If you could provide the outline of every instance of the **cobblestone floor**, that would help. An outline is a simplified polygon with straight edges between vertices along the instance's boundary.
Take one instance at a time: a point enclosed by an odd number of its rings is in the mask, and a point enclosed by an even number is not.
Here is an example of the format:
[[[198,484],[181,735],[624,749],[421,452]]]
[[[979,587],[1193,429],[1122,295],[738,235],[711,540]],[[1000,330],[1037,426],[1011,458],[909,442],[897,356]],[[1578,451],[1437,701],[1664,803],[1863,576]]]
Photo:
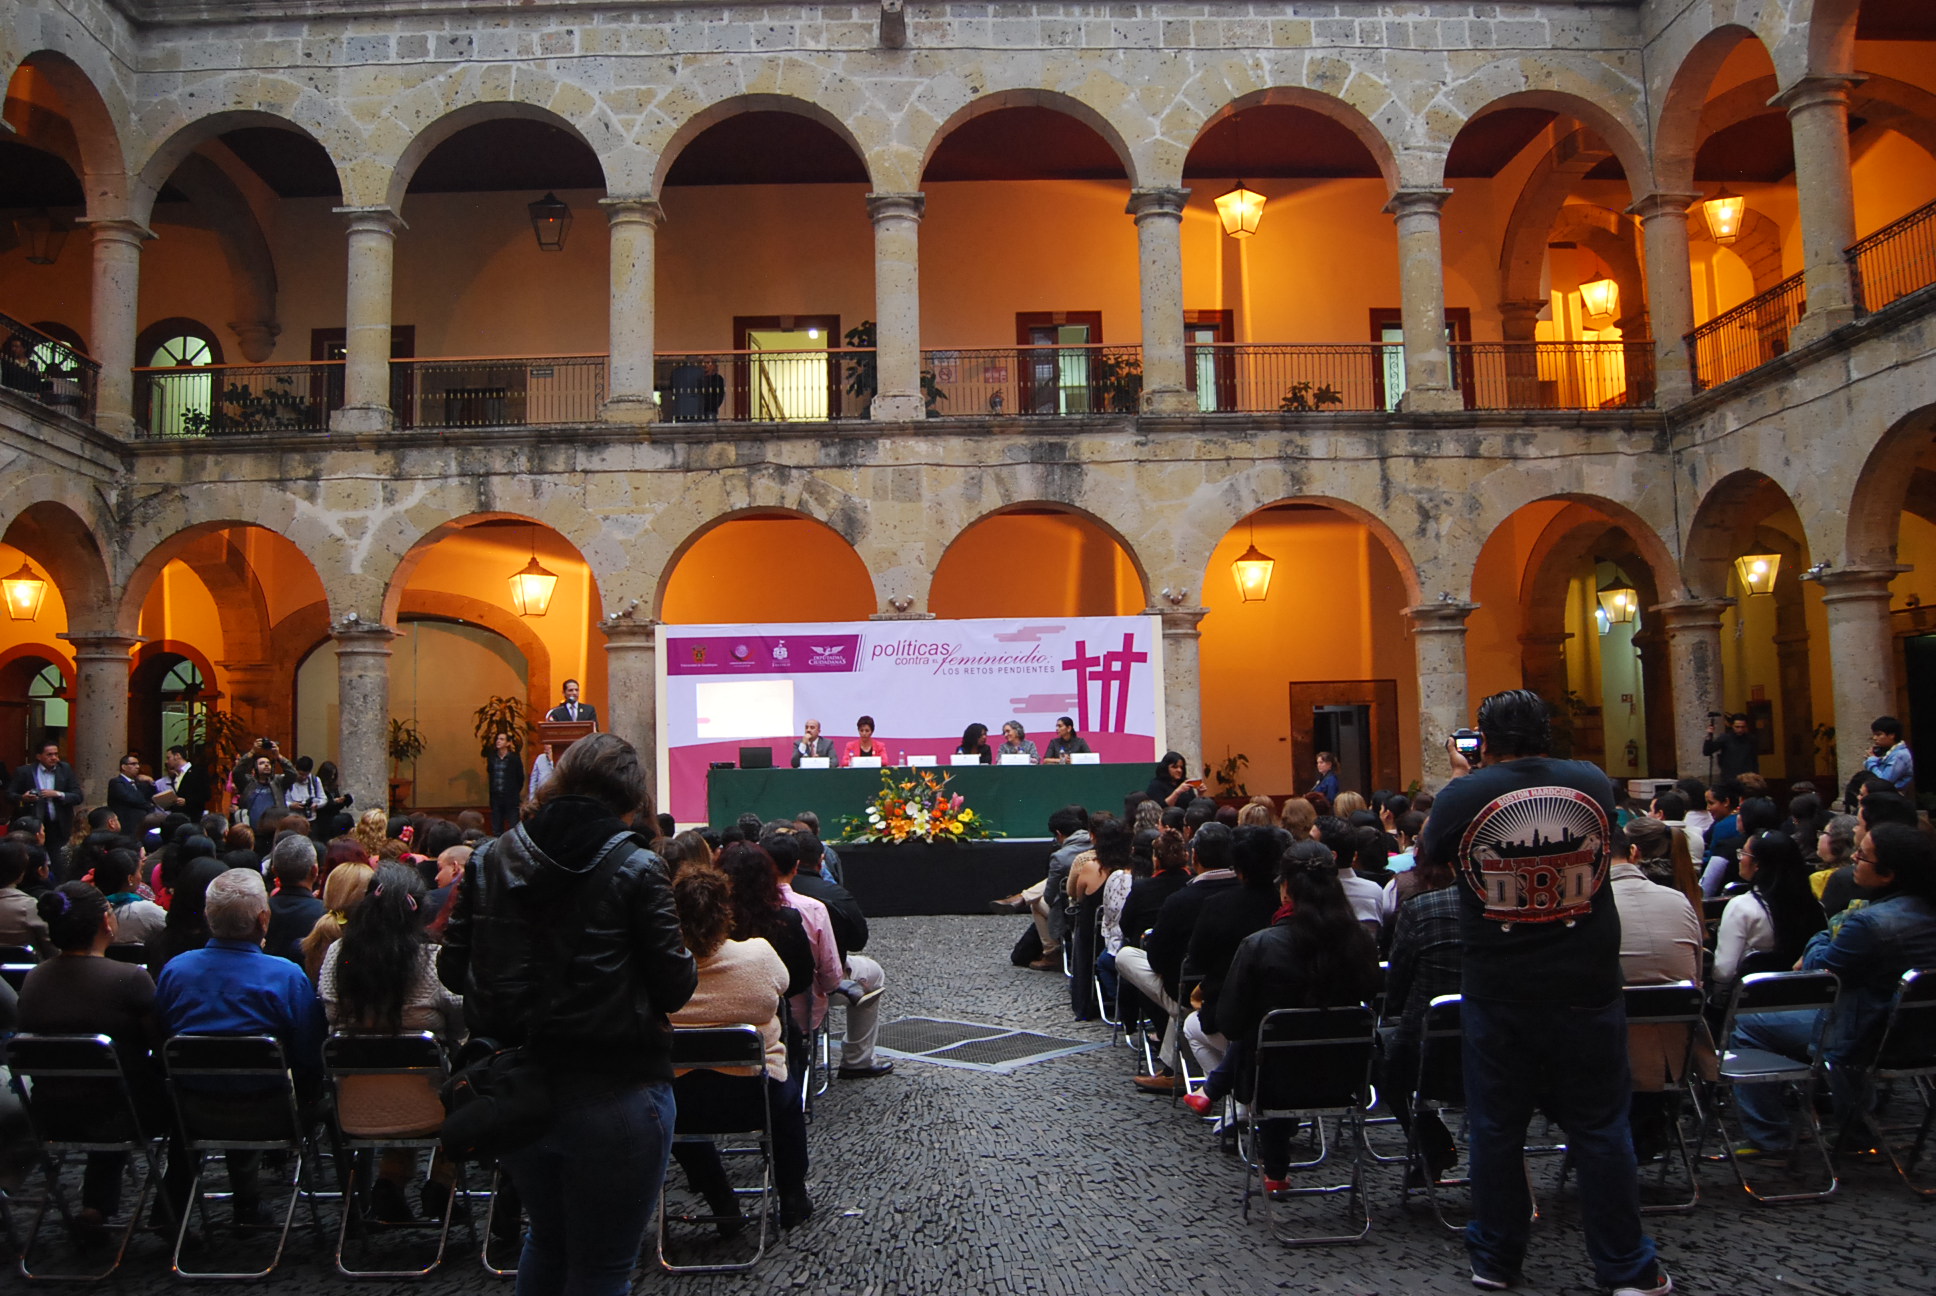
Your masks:
[[[1007,1076],[902,1061],[889,1078],[836,1084],[820,1101],[811,1133],[816,1217],[773,1249],[751,1275],[670,1278],[647,1259],[638,1288],[677,1293],[984,1293],[1007,1294],[1319,1292],[1350,1296],[1470,1292],[1462,1247],[1420,1205],[1400,1210],[1397,1167],[1379,1167],[1372,1177],[1373,1230],[1363,1245],[1289,1250],[1269,1240],[1256,1211],[1248,1225],[1238,1215],[1239,1165],[1185,1109],[1132,1090],[1129,1050],[1103,1049],[1026,1066]],[[1750,1203],[1719,1166],[1705,1168],[1700,1210],[1648,1221],[1680,1292],[1906,1296],[1936,1291],[1936,1205],[1912,1198],[1885,1166],[1860,1165],[1830,1202],[1773,1209]],[[869,950],[889,972],[887,1015],[951,1017],[1089,1039],[1105,1039],[1107,1029],[1070,1020],[1063,977],[1010,967],[1005,954],[1022,920],[991,917],[878,919]],[[1595,1291],[1578,1232],[1575,1196],[1556,1189],[1556,1158],[1534,1171],[1544,1216],[1522,1292],[1564,1296]],[[274,1287],[285,1292],[386,1290],[392,1283],[349,1284],[330,1273],[328,1257],[299,1232]],[[394,1285],[432,1294],[509,1290],[466,1257],[425,1283]],[[157,1242],[142,1242],[117,1288],[157,1294],[170,1286]]]

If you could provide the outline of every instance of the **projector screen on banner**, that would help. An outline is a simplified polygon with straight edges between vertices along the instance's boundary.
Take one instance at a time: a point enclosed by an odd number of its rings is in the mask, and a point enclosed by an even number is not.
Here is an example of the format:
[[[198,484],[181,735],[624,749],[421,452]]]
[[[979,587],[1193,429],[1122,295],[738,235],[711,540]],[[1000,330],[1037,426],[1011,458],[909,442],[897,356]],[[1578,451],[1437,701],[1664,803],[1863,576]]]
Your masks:
[[[1000,748],[1002,724],[1016,719],[1043,752],[1064,714],[1104,762],[1154,762],[1161,738],[1162,672],[1160,620],[1150,616],[1110,617],[658,627],[660,801],[681,823],[705,820],[707,769],[712,761],[735,761],[743,744],[772,745],[777,766],[789,765],[806,720],[817,720],[834,746],[833,765],[842,765],[862,714],[874,717],[876,743],[891,765],[907,754],[933,755],[944,765],[970,723],[986,724],[991,748]]]

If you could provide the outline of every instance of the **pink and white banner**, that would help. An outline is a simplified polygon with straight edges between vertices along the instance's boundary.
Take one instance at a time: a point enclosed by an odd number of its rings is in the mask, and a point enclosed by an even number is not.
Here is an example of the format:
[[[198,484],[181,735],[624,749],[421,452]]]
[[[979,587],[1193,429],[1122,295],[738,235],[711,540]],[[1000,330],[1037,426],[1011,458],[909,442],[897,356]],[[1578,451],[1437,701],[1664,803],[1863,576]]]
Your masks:
[[[658,627],[659,799],[680,822],[702,822],[706,812],[705,774],[711,761],[739,761],[741,746],[771,746],[775,765],[787,766],[807,720],[818,720],[838,766],[863,714],[875,719],[875,744],[891,763],[928,755],[944,766],[971,722],[988,726],[990,748],[999,749],[1003,723],[1019,719],[1038,748],[1045,751],[1059,715],[1072,716],[1078,731],[1105,762],[1154,761],[1160,747],[1163,706],[1160,620],[1145,616],[1019,620],[997,619]]]

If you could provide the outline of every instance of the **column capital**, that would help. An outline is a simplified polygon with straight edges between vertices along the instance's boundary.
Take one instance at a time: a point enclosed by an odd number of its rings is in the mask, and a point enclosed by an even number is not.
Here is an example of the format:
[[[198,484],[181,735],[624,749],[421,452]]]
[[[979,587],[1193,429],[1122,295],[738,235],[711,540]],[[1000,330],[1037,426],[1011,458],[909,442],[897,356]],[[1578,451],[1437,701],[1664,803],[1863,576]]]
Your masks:
[[[1704,194],[1657,191],[1642,195],[1625,209],[1626,213],[1636,217],[1643,222],[1665,218],[1685,218],[1694,205],[1703,199]]]
[[[1188,188],[1175,188],[1160,187],[1132,189],[1125,211],[1139,223],[1147,218],[1160,216],[1180,220],[1191,193]]]
[[[1400,188],[1393,191],[1383,211],[1400,219],[1415,216],[1438,216],[1454,190],[1444,187],[1418,187],[1414,188]]]
[[[339,652],[344,651],[389,654],[392,640],[401,633],[397,628],[378,622],[364,622],[353,612],[331,624],[331,633]]]
[[[143,222],[127,217],[82,216],[75,219],[75,223],[88,227],[96,243],[117,242],[137,247],[142,243],[157,237],[152,229]]]
[[[70,631],[59,633],[55,636],[74,644],[76,659],[112,659],[118,656],[125,658],[130,650],[148,641],[145,636],[124,634],[114,631]]]
[[[877,224],[892,220],[920,221],[924,215],[925,205],[925,194],[920,192],[908,193],[883,193],[871,192],[866,195],[866,205],[870,220]]]
[[[333,213],[345,216],[350,233],[378,233],[391,236],[408,227],[398,212],[388,206],[345,206],[332,208]]]
[[[1770,106],[1782,109],[1791,115],[1813,108],[1825,106],[1838,106],[1846,108],[1850,92],[1869,78],[1853,73],[1807,74],[1766,101]]]
[[[1482,605],[1454,599],[1405,607],[1401,612],[1411,621],[1414,633],[1465,633],[1468,616]]]
[[[1688,599],[1666,601],[1650,606],[1648,611],[1662,613],[1669,635],[1679,631],[1719,629],[1721,614],[1728,608],[1736,605],[1737,600],[1730,598]]]
[[[1200,636],[1199,626],[1201,621],[1208,613],[1208,607],[1171,605],[1160,607],[1152,606],[1145,609],[1145,615],[1159,616],[1162,622],[1162,633],[1166,639],[1184,637],[1194,639]]]
[[[654,641],[654,632],[660,623],[648,616],[638,618],[636,608],[602,618],[597,623],[598,630],[606,636],[608,648],[615,647],[651,646]]]
[[[1831,568],[1809,578],[1822,586],[1824,604],[1855,601],[1878,600],[1886,602],[1890,597],[1890,584],[1895,577],[1913,569],[1909,566],[1896,564],[1878,564]]]
[[[664,223],[665,215],[662,205],[658,200],[644,197],[609,196],[598,200],[598,205],[605,209],[609,224],[614,226],[630,223],[642,223],[657,226]]]

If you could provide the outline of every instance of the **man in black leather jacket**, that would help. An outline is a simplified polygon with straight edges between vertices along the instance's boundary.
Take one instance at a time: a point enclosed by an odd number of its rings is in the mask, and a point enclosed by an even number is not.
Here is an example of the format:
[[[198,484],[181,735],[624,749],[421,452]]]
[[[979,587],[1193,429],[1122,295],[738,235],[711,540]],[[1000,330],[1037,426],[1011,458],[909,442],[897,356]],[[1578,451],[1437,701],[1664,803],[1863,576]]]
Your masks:
[[[519,1270],[531,1265],[541,1290],[625,1291],[663,1180],[674,1119],[667,1015],[687,1002],[697,983],[696,965],[684,942],[664,864],[629,827],[632,819],[652,820],[645,779],[635,748],[612,734],[595,734],[572,745],[536,798],[536,814],[472,854],[448,922],[438,971],[446,986],[463,994],[471,1034],[524,1048],[547,1072],[552,1094],[553,1125],[537,1140],[500,1158],[520,1193],[530,1226]]]

